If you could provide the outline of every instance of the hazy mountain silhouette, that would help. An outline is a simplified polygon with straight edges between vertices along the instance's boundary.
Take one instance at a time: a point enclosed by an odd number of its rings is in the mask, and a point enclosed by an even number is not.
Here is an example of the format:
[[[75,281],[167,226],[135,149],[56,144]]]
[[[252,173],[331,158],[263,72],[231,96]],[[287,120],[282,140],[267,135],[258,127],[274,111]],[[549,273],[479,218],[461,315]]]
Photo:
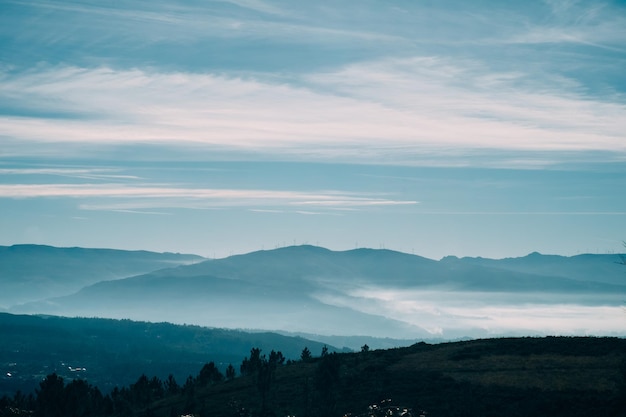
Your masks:
[[[439,261],[388,250],[359,249],[339,252],[311,246],[297,246],[257,252],[160,270],[125,279],[102,282],[86,287],[73,295],[13,307],[10,311],[24,313],[44,313],[74,316],[95,316],[196,324],[219,327],[265,329],[323,334],[364,335],[405,338],[433,337],[432,330],[426,330],[430,323],[411,324],[396,313],[393,320],[383,305],[377,306],[358,291],[380,292],[391,289],[407,293],[423,291],[430,297],[435,293],[443,299],[449,294],[466,294],[474,300],[497,300],[501,303],[578,303],[587,305],[608,304],[616,305],[626,291],[626,286],[617,284],[623,276],[624,270],[618,263],[619,255],[601,255],[573,257],[557,257],[534,254],[522,258],[498,260],[447,257]],[[423,317],[433,317],[440,314],[435,312]]]
[[[205,259],[199,256],[168,253],[158,253],[143,251],[129,251],[106,249],[62,248],[40,245],[14,245],[12,246],[0,246],[0,308],[11,305],[74,293],[84,287],[102,281],[123,278],[168,267],[198,262]]]
[[[176,275],[177,270],[172,270],[170,276],[164,276],[165,271],[160,271],[158,276],[147,275],[126,279],[99,283],[88,287],[73,295],[14,307],[11,312],[33,313],[38,312],[67,316],[93,316],[113,318],[130,318],[134,320],[165,321],[176,323],[190,323],[213,327],[248,329],[287,330],[302,329],[317,333],[332,334],[349,329],[357,334],[367,334],[381,327],[388,329],[392,334],[413,334],[424,337],[428,334],[407,324],[379,316],[367,314],[348,308],[326,304],[307,294],[312,288],[303,287],[303,291],[297,291],[291,288],[206,275],[180,277]]]
[[[586,281],[591,281],[599,283],[607,283],[623,285],[625,280],[620,255],[584,254],[568,257],[556,255],[544,255],[534,252],[524,257],[501,259],[497,260],[485,258],[467,258],[445,257],[443,261],[477,265],[512,271],[566,278],[575,280]]]

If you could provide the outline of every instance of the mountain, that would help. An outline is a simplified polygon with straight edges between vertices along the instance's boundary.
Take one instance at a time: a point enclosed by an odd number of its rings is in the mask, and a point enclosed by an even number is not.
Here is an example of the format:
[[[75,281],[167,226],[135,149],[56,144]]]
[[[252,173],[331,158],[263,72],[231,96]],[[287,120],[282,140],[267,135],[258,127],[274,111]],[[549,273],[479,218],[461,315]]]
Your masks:
[[[448,257],[443,260],[450,262],[461,262],[469,264],[525,273],[566,278],[575,280],[588,281],[592,279],[596,282],[623,285],[625,281],[623,259],[620,254],[584,254],[568,257],[553,255],[545,255],[535,252],[523,257],[501,259],[497,260],[484,258],[462,258]]]
[[[84,287],[101,281],[117,279],[141,274],[163,268],[194,263],[206,259],[199,256],[169,253],[158,253],[143,251],[129,251],[106,249],[62,248],[40,245],[14,245],[12,246],[0,246],[0,308],[7,308],[11,305],[74,293]]]
[[[192,323],[205,326],[250,329],[284,330],[303,329],[316,333],[333,334],[349,329],[357,334],[368,334],[383,327],[393,334],[411,334],[423,338],[428,334],[411,325],[387,318],[321,302],[311,295],[312,288],[303,283],[302,291],[291,288],[206,275],[179,277],[173,269],[168,276],[165,271],[127,279],[99,283],[84,289],[73,295],[14,307],[11,312],[31,313],[36,312],[67,316],[91,316],[152,321],[166,321],[179,324]]]
[[[512,334],[587,334],[608,333],[620,330],[603,330],[605,325],[617,326],[616,320],[606,320],[607,309],[619,309],[626,287],[622,282],[625,267],[618,265],[619,255],[598,255],[583,257],[557,257],[533,254],[523,258],[498,260],[475,258],[445,258],[439,261],[388,250],[359,249],[339,252],[306,245],[252,253],[160,270],[120,280],[100,282],[86,287],[72,295],[12,307],[11,313],[41,313],[72,316],[95,316],[196,324],[217,327],[260,329],[328,335],[363,335],[404,339],[454,338]],[[586,315],[584,320],[577,319],[576,314]]]
[[[241,331],[190,326],[178,326],[166,323],[151,323],[122,320],[83,318],[66,318],[50,316],[28,316],[0,313],[0,397],[4,394],[11,395],[18,390],[29,392],[36,387],[43,377],[54,372],[67,379],[81,378],[105,391],[133,383],[142,373],[164,379],[171,373],[181,385],[189,375],[196,374],[205,363],[214,362],[223,372],[230,363],[238,370],[242,359],[250,354],[250,350],[255,347],[268,354],[272,350],[281,351],[287,359],[299,359],[302,351],[306,346],[314,355],[319,355],[324,344],[299,337],[289,337],[271,333],[250,333]],[[329,350],[337,350],[330,345]]]

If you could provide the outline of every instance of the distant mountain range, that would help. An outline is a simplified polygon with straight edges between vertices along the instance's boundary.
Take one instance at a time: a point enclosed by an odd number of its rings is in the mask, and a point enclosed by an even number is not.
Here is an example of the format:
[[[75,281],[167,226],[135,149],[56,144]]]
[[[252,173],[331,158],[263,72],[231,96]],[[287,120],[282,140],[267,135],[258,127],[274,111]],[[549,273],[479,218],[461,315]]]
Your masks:
[[[30,245],[0,246],[0,309],[7,308],[12,305],[71,294],[86,286],[102,281],[117,279],[154,271],[163,268],[194,263],[206,259],[200,256],[169,253],[158,253],[143,251],[129,251],[106,249],[62,248],[40,245]]]
[[[620,306],[626,293],[625,270],[619,255],[583,255],[571,257],[534,254],[519,258],[494,259],[446,257],[439,261],[388,250],[359,249],[338,252],[306,245],[288,247],[213,260],[187,255],[81,249],[64,249],[36,246],[1,248],[3,301],[15,300],[6,310],[16,313],[115,318],[195,324],[216,327],[271,330],[323,335],[359,335],[408,339],[456,338],[466,336],[482,336],[507,333],[506,329],[493,327],[494,317],[483,317],[486,306],[521,308],[530,305],[572,305],[590,307]],[[25,303],[25,289],[31,287],[34,295]],[[122,277],[128,271],[138,271],[138,275]],[[53,294],[43,300],[42,294]]]

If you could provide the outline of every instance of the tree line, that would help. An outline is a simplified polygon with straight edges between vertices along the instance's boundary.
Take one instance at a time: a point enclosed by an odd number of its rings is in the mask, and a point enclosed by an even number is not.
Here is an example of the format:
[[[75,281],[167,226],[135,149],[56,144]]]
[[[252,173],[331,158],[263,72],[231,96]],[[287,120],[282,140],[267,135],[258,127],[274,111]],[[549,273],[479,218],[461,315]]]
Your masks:
[[[115,388],[108,394],[103,394],[98,387],[92,385],[83,379],[74,379],[68,382],[55,373],[49,374],[39,383],[39,387],[32,393],[25,394],[19,390],[12,397],[6,396],[0,397],[0,417],[19,416],[48,417],[81,417],[94,416],[111,417],[136,415],[139,409],[146,416],[152,415],[149,407],[154,403],[167,397],[180,396],[188,399],[180,413],[192,413],[198,411],[196,391],[209,385],[231,381],[238,376],[234,366],[230,363],[223,374],[214,362],[207,362],[196,376],[189,376],[183,384],[179,384],[171,373],[164,381],[155,376],[149,377],[143,374],[132,384],[127,387]],[[260,412],[263,416],[268,413],[268,396],[278,367],[295,362],[286,359],[281,352],[272,350],[268,356],[262,353],[261,348],[251,348],[250,356],[244,358],[239,368],[239,376],[253,378],[261,400]],[[301,353],[300,361],[310,361],[314,357],[306,346]],[[322,357],[329,355],[326,346],[322,351]],[[173,411],[171,415],[180,415]]]
[[[404,348],[373,350],[364,345],[359,353],[336,353],[324,348],[319,356],[314,357],[306,347],[298,360],[289,361],[278,351],[265,352],[253,347],[237,369],[231,364],[222,371],[212,362],[206,363],[195,376],[190,376],[180,385],[172,375],[163,380],[142,375],[133,383],[104,395],[84,380],[65,381],[56,374],[49,375],[41,381],[37,390],[27,395],[20,393],[0,399],[0,417],[16,416],[173,417],[191,415],[198,417],[217,415],[225,417],[269,417],[293,415],[300,417],[351,415],[357,417],[479,416],[488,417],[525,417],[532,415],[559,417],[626,416],[626,340],[619,338],[546,337],[542,338],[511,338],[456,342],[431,345],[423,342]]]

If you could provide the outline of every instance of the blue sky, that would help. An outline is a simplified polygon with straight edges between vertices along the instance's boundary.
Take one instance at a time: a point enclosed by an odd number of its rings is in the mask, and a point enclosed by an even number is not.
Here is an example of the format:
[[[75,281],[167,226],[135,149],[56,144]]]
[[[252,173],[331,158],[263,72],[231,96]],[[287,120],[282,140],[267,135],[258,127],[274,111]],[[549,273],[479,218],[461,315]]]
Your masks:
[[[447,255],[493,257],[521,256],[534,251],[557,254],[622,252],[626,231],[626,83],[626,7],[622,2],[576,1],[480,2],[386,0],[297,2],[260,0],[192,1],[0,1],[0,245],[23,243],[185,252],[214,257],[307,242],[338,250],[360,247],[389,248],[437,259]]]

